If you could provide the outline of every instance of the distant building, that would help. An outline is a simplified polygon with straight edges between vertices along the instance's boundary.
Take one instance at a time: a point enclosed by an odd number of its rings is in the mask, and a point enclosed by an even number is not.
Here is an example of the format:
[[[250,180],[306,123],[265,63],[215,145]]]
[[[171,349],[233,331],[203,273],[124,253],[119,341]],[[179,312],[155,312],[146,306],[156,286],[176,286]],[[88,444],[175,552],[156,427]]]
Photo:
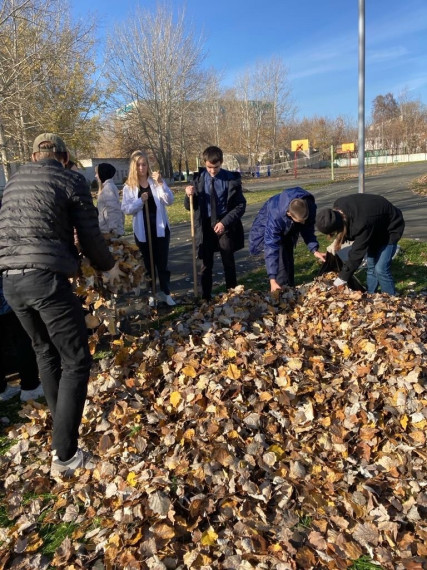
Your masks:
[[[83,174],[90,184],[95,178],[95,167],[101,163],[108,163],[113,165],[116,169],[116,173],[113,179],[116,184],[122,184],[128,176],[129,164],[129,159],[121,158],[87,158],[78,160],[79,172]]]

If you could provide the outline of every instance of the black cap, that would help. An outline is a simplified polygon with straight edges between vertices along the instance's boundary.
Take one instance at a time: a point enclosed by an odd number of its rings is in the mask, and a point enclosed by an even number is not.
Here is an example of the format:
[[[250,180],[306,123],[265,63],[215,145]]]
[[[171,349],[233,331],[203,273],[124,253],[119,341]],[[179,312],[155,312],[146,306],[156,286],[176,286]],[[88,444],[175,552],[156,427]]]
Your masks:
[[[316,217],[316,226],[318,230],[322,233],[329,235],[341,231],[344,227],[344,221],[342,215],[337,211],[330,208],[323,208],[318,211]]]
[[[112,165],[108,163],[100,163],[97,167],[97,172],[98,176],[102,183],[109,179],[113,178],[116,172],[116,168]]]

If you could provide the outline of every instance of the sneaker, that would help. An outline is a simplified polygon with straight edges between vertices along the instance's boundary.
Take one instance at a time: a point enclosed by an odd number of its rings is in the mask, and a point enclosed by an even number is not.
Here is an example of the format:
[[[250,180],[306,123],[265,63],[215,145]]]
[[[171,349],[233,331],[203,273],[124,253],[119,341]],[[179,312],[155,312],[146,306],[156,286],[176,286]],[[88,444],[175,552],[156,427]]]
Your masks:
[[[44,397],[44,392],[41,384],[38,384],[40,385],[36,388],[32,390],[21,390],[20,400],[24,402],[31,400],[35,400],[39,398]]]
[[[149,307],[154,308],[156,305],[156,301],[154,297],[152,296],[150,296],[148,302]]]
[[[53,478],[58,477],[67,478],[72,477],[77,469],[82,469],[93,470],[96,466],[96,460],[91,454],[78,448],[74,456],[70,459],[66,461],[62,461],[58,459],[55,453],[52,461],[50,473]]]
[[[0,393],[0,401],[7,401],[11,399],[17,395],[21,390],[19,386],[13,386],[8,384],[6,388],[3,392]]]
[[[157,293],[157,296],[158,300],[165,303],[169,306],[174,306],[177,304],[176,303],[172,298],[170,294],[166,294],[162,291],[161,291]]]

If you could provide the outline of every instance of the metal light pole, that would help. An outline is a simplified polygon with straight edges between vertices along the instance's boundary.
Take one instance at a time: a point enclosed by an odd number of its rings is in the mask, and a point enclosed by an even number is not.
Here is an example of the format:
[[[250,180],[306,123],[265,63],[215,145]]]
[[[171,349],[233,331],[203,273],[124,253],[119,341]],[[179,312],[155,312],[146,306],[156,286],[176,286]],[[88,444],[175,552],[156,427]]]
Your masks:
[[[358,29],[359,35],[358,52],[359,56],[358,91],[358,153],[359,158],[358,162],[359,172],[359,193],[364,193],[365,181],[365,0],[359,0],[359,16]]]

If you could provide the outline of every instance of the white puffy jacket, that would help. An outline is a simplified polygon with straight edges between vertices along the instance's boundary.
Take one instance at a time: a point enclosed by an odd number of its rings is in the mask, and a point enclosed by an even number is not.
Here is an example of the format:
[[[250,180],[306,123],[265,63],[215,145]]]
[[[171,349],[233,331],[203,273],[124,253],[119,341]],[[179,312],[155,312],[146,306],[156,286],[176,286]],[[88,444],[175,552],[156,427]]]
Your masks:
[[[98,212],[99,225],[102,233],[114,233],[121,237],[124,233],[124,215],[121,210],[119,193],[118,189],[112,179],[108,179],[103,184],[101,190],[98,195],[98,200],[97,204]]]

